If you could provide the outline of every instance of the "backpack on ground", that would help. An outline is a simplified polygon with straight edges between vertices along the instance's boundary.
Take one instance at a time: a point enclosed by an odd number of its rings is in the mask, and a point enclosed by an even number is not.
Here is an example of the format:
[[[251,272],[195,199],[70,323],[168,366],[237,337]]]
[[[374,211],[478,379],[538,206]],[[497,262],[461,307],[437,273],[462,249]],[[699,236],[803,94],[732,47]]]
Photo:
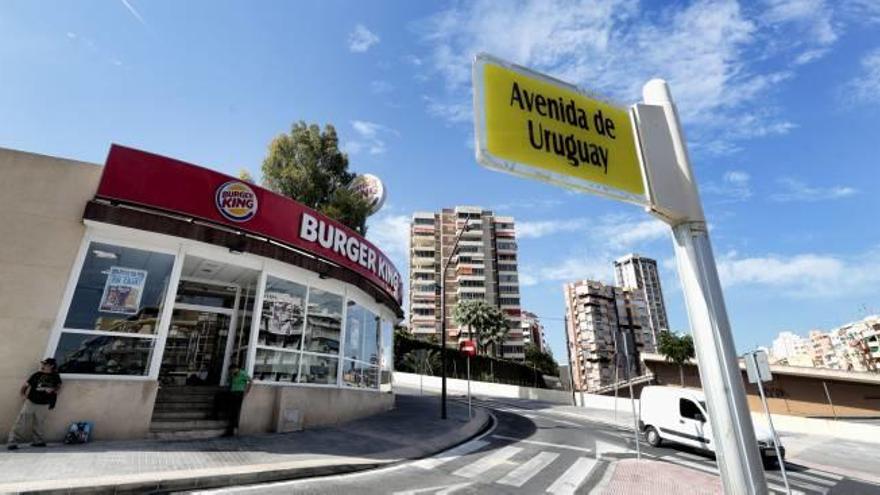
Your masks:
[[[82,422],[73,422],[69,427],[64,439],[64,444],[78,444],[87,443],[89,440],[92,428],[92,423],[84,421]]]

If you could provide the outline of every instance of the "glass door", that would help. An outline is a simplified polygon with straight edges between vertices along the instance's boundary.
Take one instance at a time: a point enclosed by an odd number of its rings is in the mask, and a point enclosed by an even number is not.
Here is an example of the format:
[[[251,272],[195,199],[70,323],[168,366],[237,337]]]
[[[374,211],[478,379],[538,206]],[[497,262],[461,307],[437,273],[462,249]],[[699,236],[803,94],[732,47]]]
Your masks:
[[[160,382],[166,385],[220,385],[223,375],[227,344],[231,323],[230,315],[212,311],[175,308],[173,314],[166,341],[162,365],[160,369]]]

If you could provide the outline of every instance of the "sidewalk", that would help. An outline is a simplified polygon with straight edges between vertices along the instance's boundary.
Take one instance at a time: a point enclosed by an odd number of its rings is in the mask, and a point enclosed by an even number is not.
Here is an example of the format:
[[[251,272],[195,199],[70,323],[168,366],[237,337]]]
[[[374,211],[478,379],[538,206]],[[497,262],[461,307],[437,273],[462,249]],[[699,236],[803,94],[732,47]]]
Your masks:
[[[709,495],[722,493],[720,477],[666,462],[647,460],[623,459],[616,462],[609,468],[610,474],[597,489],[597,493],[605,495],[666,495],[678,493]]]
[[[490,417],[481,409],[475,409],[474,419],[467,421],[467,407],[450,400],[448,421],[439,420],[439,403],[437,398],[397,394],[395,410],[333,427],[318,428],[295,433],[184,441],[132,441],[98,442],[78,446],[52,445],[45,449],[23,448],[18,451],[0,453],[0,493],[133,493],[195,489],[342,473],[368,469],[404,460],[428,456],[462,442],[476,434],[487,425]]]

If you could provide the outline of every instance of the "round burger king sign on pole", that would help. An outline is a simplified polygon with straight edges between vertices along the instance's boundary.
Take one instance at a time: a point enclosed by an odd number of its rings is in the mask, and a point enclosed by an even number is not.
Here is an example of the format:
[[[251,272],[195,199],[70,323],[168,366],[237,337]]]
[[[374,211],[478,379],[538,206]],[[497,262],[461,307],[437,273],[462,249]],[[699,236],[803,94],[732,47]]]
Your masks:
[[[227,219],[236,222],[245,222],[251,219],[256,215],[258,208],[258,202],[256,194],[251,187],[240,181],[229,181],[218,187],[215,196],[215,204],[219,212]]]

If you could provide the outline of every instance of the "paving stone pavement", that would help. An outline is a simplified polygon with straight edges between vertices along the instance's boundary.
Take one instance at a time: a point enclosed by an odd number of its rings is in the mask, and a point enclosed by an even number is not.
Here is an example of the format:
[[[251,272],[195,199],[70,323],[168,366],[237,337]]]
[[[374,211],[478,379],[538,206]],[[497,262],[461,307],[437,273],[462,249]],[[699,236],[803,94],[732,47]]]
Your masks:
[[[469,422],[466,406],[452,402],[449,406],[449,421],[439,420],[439,403],[435,397],[422,397],[397,394],[395,410],[331,427],[317,428],[295,433],[182,441],[108,441],[72,446],[51,444],[48,448],[23,447],[17,451],[0,451],[0,493],[40,489],[45,490],[70,486],[89,486],[90,479],[96,484],[118,485],[126,480],[140,483],[167,478],[180,478],[188,473],[217,476],[225,472],[240,473],[284,467],[288,469],[299,465],[313,468],[322,466],[366,466],[425,456],[452,446],[477,433],[489,419],[484,412]]]
[[[614,463],[611,468],[613,471],[601,492],[604,495],[665,495],[683,493],[694,495],[712,495],[722,493],[720,478],[717,476],[661,461],[624,459]]]

